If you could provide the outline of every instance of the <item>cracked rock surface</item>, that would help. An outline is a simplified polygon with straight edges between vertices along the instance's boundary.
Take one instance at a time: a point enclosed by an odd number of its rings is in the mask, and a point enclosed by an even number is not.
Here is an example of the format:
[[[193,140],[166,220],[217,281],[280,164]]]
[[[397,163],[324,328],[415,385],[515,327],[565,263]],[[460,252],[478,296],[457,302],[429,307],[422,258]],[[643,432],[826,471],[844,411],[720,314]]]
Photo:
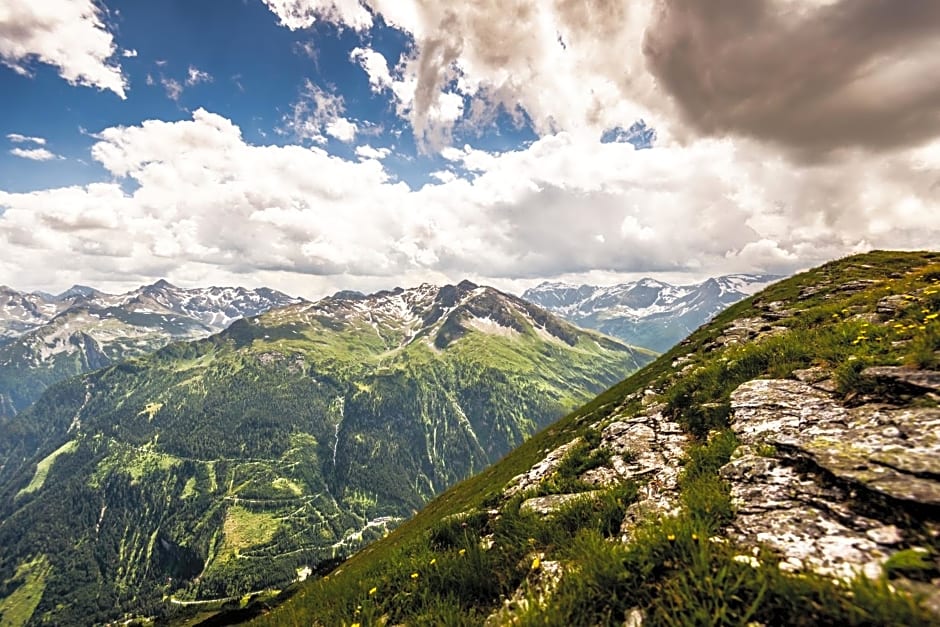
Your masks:
[[[612,454],[610,466],[618,481],[635,480],[639,486],[639,499],[628,507],[621,530],[622,540],[628,541],[637,523],[649,515],[664,515],[674,512],[678,505],[678,477],[681,470],[680,461],[683,457],[688,438],[679,425],[664,416],[660,407],[652,406],[649,413],[612,422],[603,429],[601,442]]]
[[[896,407],[878,404],[845,407],[826,391],[803,381],[779,380],[755,380],[743,384],[731,394],[732,427],[745,446],[739,447],[734,459],[721,470],[722,477],[729,481],[737,512],[729,532],[736,540],[749,544],[762,543],[776,550],[784,560],[783,567],[794,571],[809,569],[840,578],[849,578],[859,571],[876,578],[890,555],[923,539],[917,533],[940,534],[940,409],[921,407]],[[776,451],[774,458],[756,455],[757,445],[771,445]]]

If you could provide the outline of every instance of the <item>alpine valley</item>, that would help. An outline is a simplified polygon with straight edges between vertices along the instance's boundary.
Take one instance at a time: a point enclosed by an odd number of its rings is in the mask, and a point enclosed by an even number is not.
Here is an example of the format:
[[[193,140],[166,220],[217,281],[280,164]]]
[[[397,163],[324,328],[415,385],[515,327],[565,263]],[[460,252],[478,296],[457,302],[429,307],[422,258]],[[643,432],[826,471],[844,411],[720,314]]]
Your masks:
[[[781,277],[773,275],[735,274],[706,279],[701,283],[677,286],[650,278],[611,286],[575,285],[546,282],[524,292],[523,297],[582,327],[594,329],[621,339],[633,345],[643,346],[659,352],[665,352],[700,326],[729,306],[755,293]]]
[[[523,300],[487,287],[466,283],[363,294],[344,292],[314,303],[296,302],[235,323],[205,339],[172,343],[159,350],[51,385],[32,406],[0,421],[0,613],[6,622],[38,624],[86,624],[136,617],[164,617],[209,609],[258,591],[276,589],[311,574],[383,535],[449,486],[491,465],[540,429],[656,357],[593,331],[584,331]],[[45,299],[24,308],[39,314],[6,326],[19,335],[4,347],[49,346],[50,324],[69,321],[102,347],[99,363],[73,355],[88,355],[80,346],[70,353],[73,373],[143,350],[149,336],[125,335],[126,323],[160,329],[158,340],[207,332],[256,306],[282,304],[286,297],[270,292],[192,309],[160,298],[172,288],[160,283],[123,300],[86,292]],[[64,334],[55,346],[76,346]]]
[[[49,385],[71,376],[97,369],[124,359],[149,353],[175,340],[202,338],[224,329],[234,320],[301,301],[270,289],[219,288],[183,289],[162,280],[124,294],[112,295],[79,284],[58,295],[37,292],[23,293],[0,285],[0,417],[13,415],[33,403]]]

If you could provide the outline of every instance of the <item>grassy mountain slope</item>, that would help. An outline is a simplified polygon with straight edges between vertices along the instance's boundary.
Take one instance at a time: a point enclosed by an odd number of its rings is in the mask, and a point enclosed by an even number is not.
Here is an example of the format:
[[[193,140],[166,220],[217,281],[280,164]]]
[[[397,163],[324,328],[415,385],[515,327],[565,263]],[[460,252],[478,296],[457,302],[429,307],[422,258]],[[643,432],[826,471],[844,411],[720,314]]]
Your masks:
[[[65,624],[198,609],[292,581],[306,571],[377,538],[449,485],[491,464],[532,433],[605,386],[649,361],[653,356],[592,332],[584,332],[525,302],[490,289],[466,283],[439,289],[430,286],[363,297],[352,295],[278,309],[253,319],[236,322],[222,333],[202,341],[170,345],[156,353],[52,386],[34,406],[3,424],[0,445],[0,547],[0,581],[8,581],[3,596],[9,599],[28,582],[42,593],[31,622]]]
[[[661,358],[524,443],[499,463],[450,489],[387,537],[359,552],[326,577],[301,585],[291,598],[254,618],[260,625],[445,624],[597,625],[604,624],[685,625],[689,624],[928,625],[939,621],[922,606],[924,585],[940,576],[937,487],[929,496],[894,498],[876,483],[879,477],[848,467],[845,480],[824,471],[793,489],[811,495],[815,485],[844,490],[847,501],[818,503],[851,521],[880,518],[893,524],[870,528],[898,534],[898,538],[881,539],[883,574],[839,582],[803,567],[793,570],[767,545],[743,543],[730,534],[749,502],[732,499],[731,475],[719,473],[734,453],[802,472],[811,461],[794,449],[755,444],[744,447],[728,423],[736,388],[761,377],[771,381],[822,371],[834,404],[902,415],[936,415],[937,396],[924,392],[924,385],[936,385],[940,356],[940,254],[876,252],[840,260],[775,284],[758,295],[733,306]],[[642,461],[649,452],[638,447],[614,453],[603,447],[613,427],[650,433],[652,442],[682,443],[682,453],[660,457],[657,468],[645,468],[628,479],[590,486],[586,479],[608,466]],[[900,365],[916,370],[921,383],[893,394],[863,372],[871,366]],[[582,495],[546,515],[530,510],[531,498],[560,493]],[[937,442],[913,456],[919,465],[909,481],[929,480],[937,453]],[[853,443],[834,441],[828,450],[852,452]],[[669,466],[674,469],[672,495],[666,489]],[[659,432],[648,429],[650,415],[658,417]],[[525,472],[536,479],[514,489]],[[828,549],[839,552],[838,536]],[[884,462],[901,468],[906,460]]]

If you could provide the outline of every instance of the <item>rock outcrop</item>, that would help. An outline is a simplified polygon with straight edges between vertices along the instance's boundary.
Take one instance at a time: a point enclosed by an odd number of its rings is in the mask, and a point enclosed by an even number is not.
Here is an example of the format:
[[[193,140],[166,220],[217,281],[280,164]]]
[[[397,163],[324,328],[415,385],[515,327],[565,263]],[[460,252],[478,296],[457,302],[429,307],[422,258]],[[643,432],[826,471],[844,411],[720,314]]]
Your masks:
[[[762,544],[780,553],[783,568],[794,571],[811,570],[846,580],[861,572],[875,579],[893,554],[935,542],[940,533],[940,409],[929,407],[902,407],[871,403],[847,408],[826,390],[805,381],[767,379],[748,381],[731,393],[732,427],[743,444],[720,473],[729,483],[737,510],[728,535],[745,546]],[[883,368],[869,371],[872,376],[891,376],[904,380],[921,382],[932,380],[927,374]]]
[[[622,541],[628,541],[636,524],[650,516],[668,515],[674,512],[678,506],[678,478],[681,471],[680,463],[689,438],[678,424],[665,417],[662,412],[663,407],[654,405],[648,408],[647,412],[633,417],[617,419],[606,426],[602,432],[601,444],[612,452],[610,468],[616,475],[616,481],[635,480],[639,486],[639,499],[627,508],[621,531]]]

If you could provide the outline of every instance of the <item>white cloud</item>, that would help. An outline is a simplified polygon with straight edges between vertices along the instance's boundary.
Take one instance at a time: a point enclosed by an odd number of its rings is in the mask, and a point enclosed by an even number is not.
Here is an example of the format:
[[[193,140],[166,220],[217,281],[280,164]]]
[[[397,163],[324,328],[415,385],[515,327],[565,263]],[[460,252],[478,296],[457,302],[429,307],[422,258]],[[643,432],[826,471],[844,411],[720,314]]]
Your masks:
[[[379,92],[392,86],[393,81],[386,58],[381,53],[369,48],[356,47],[351,53],[350,58],[360,64],[367,73],[373,91]]]
[[[138,56],[138,51],[135,49],[126,49],[122,50],[122,57],[127,58],[134,58]]]
[[[596,138],[563,132],[541,138],[525,148],[496,154],[467,147],[445,151],[456,166],[474,169],[472,180],[442,170],[431,176],[438,181],[414,190],[392,178],[377,157],[387,149],[357,146],[357,161],[332,156],[320,147],[251,145],[244,140],[240,129],[227,119],[200,109],[186,122],[147,121],[137,126],[108,128],[99,133],[91,154],[112,177],[133,179],[135,190],[126,194],[119,181],[25,193],[0,193],[0,247],[23,266],[0,266],[0,280],[37,287],[64,282],[79,272],[86,282],[125,280],[161,275],[190,277],[194,281],[263,283],[312,297],[336,286],[374,288],[473,277],[486,282],[511,283],[534,278],[596,272],[693,272],[697,275],[748,269],[787,271],[867,247],[934,247],[940,227],[940,207],[932,187],[940,177],[940,165],[929,150],[901,154],[873,165],[863,152],[847,154],[840,165],[796,166],[751,141],[704,140],[636,152],[629,144],[599,144]]]
[[[318,144],[325,144],[329,136],[347,143],[354,141],[358,128],[356,123],[344,117],[345,104],[342,96],[328,91],[309,80],[305,80],[298,100],[292,105],[290,113],[284,116],[281,132],[291,134],[299,140],[308,140]]]
[[[14,156],[26,159],[38,161],[46,161],[58,158],[54,153],[44,148],[25,149],[21,148],[14,148],[9,151]]]
[[[357,125],[344,117],[337,117],[326,125],[325,130],[327,134],[345,143],[350,143],[355,139],[357,131]]]
[[[541,136],[559,131],[600,133],[606,129],[629,124],[641,117],[653,119],[651,105],[665,102],[644,66],[643,45],[645,28],[649,24],[653,3],[649,0],[626,3],[618,1],[587,3],[564,0],[543,3],[538,0],[482,0],[473,3],[415,0],[363,0],[389,24],[412,36],[415,43],[413,54],[403,56],[392,70],[383,55],[367,47],[356,48],[351,56],[364,68],[374,91],[390,90],[401,116],[409,120],[424,147],[436,150],[447,144],[454,127],[461,123],[479,127],[489,125],[500,111],[507,111],[519,123],[530,123]]]
[[[16,133],[11,133],[6,136],[9,141],[15,143],[33,143],[41,146],[46,144],[46,139],[41,137],[31,136],[27,136]]]
[[[448,170],[441,170],[437,171],[431,172],[430,176],[438,181],[442,183],[449,183],[455,181],[458,177],[452,171]]]
[[[198,69],[195,66],[189,65],[187,77],[185,82],[187,86],[193,86],[202,83],[212,82],[213,78],[209,73]]]
[[[0,61],[22,75],[31,75],[29,66],[34,60],[57,67],[60,76],[71,84],[95,87],[102,90],[110,90],[124,100],[127,83],[119,64],[112,61],[117,49],[111,34],[102,20],[101,11],[93,0],[4,0],[0,9]]]
[[[417,116],[415,108],[415,93],[417,78],[410,74],[407,61],[400,63],[393,77],[384,55],[370,48],[358,47],[351,52],[350,59],[358,63],[367,73],[372,91],[378,93],[388,91],[395,101],[398,115],[411,121],[419,141],[419,147],[439,150],[449,143],[453,127],[463,116],[465,108],[465,98],[462,94],[452,91],[443,91],[437,100],[426,109],[423,116]]]
[[[391,150],[384,147],[376,148],[369,145],[360,145],[355,148],[356,155],[364,159],[371,159],[380,160],[385,158],[391,154]]]
[[[318,19],[350,27],[356,30],[366,30],[372,26],[372,15],[356,0],[263,0],[268,7],[279,19],[281,24],[291,30],[298,30],[308,28],[314,24]]]
[[[170,99],[178,102],[182,94],[184,89],[181,83],[174,79],[161,76],[160,81],[164,88],[167,96]]]

